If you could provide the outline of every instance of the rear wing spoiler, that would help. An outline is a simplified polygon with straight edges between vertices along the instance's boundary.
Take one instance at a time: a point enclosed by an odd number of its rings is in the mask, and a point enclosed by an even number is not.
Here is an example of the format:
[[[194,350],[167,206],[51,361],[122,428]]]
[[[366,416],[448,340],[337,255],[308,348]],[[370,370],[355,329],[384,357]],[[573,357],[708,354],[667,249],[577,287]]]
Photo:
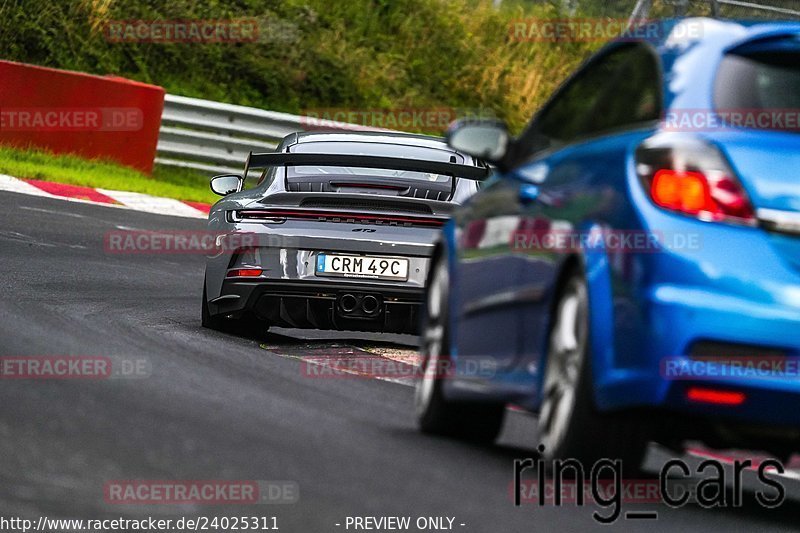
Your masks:
[[[785,28],[781,28],[765,32],[759,35],[746,37],[738,41],[724,50],[726,54],[748,55],[755,52],[764,52],[771,53],[781,51],[791,51],[795,54],[800,46],[797,39],[800,38],[800,23],[796,23]]]
[[[491,172],[490,168],[481,162],[479,166],[465,165],[456,163],[391,157],[342,154],[284,153],[280,152],[266,153],[256,153],[250,152],[246,161],[243,175],[246,180],[249,171],[253,169],[261,169],[276,166],[308,166],[315,165],[349,167],[358,167],[393,170],[424,172],[478,181],[484,180],[490,176]]]

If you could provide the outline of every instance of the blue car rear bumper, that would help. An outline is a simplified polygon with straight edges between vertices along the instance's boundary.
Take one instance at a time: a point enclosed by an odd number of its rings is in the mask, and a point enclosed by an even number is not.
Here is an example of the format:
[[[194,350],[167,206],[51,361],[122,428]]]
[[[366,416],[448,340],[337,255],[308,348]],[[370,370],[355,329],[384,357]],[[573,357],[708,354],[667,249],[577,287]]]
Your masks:
[[[639,286],[635,306],[640,312],[640,330],[648,332],[637,342],[629,345],[615,338],[615,357],[606,365],[595,356],[596,402],[603,411],[635,407],[655,407],[689,414],[721,416],[748,423],[800,426],[800,371],[800,271],[786,259],[785,250],[774,246],[775,239],[782,239],[755,228],[729,227],[675,219],[669,215],[655,214],[656,218],[668,217],[676,231],[703,231],[703,249],[677,252],[664,252],[645,259],[654,278]],[[744,393],[745,399],[739,406],[689,401],[686,393],[692,387]],[[710,363],[698,362],[703,356],[719,358]],[[622,353],[622,347],[640,353]],[[615,328],[617,337],[625,331]],[[790,237],[799,244],[800,238]]]

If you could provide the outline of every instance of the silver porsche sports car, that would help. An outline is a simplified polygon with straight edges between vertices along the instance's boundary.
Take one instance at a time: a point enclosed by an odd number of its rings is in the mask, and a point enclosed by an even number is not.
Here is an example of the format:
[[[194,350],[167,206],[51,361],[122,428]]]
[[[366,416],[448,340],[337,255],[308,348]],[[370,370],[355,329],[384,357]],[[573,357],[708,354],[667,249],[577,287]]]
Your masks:
[[[441,138],[399,133],[314,133],[295,133],[286,137],[273,153],[250,154],[243,175],[218,175],[211,180],[211,190],[225,197],[210,209],[208,230],[216,236],[216,255],[207,259],[201,323],[216,330],[263,331],[269,326],[403,333],[415,333],[434,241],[454,206],[473,195],[490,171],[483,162],[449,148]],[[256,186],[245,188],[246,176],[260,170]]]

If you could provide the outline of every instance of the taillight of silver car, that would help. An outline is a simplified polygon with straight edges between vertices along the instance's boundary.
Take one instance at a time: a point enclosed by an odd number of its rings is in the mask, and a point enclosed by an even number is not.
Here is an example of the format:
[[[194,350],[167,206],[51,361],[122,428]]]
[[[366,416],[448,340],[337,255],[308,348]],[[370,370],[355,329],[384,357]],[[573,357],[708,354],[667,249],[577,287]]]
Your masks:
[[[290,219],[342,223],[352,223],[394,226],[414,226],[441,227],[446,221],[446,217],[429,217],[410,215],[402,215],[375,213],[334,212],[314,210],[292,209],[252,209],[248,210],[229,211],[229,222],[256,222],[278,224]]]

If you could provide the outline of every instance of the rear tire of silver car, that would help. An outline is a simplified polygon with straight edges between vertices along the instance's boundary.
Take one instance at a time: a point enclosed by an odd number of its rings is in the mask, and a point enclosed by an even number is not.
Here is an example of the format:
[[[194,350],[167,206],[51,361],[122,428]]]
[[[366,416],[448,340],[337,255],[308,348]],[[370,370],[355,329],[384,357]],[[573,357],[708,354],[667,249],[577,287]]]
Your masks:
[[[202,309],[201,318],[202,326],[210,329],[219,330],[224,329],[224,317],[216,317],[211,315],[208,302],[206,286],[204,281],[202,301]]]
[[[415,386],[415,407],[418,425],[422,432],[489,444],[495,440],[501,431],[505,413],[505,405],[453,402],[446,399],[442,391],[443,382],[449,369],[446,364],[449,359],[449,329],[448,324],[449,308],[449,276],[446,261],[440,258],[433,266],[428,285],[426,305],[422,331],[421,361]]]
[[[230,318],[223,316],[213,316],[210,311],[208,302],[206,286],[204,281],[202,301],[201,323],[203,327],[226,333],[251,337],[258,338],[265,336],[270,326],[251,314],[247,314],[237,319]]]
[[[639,470],[647,448],[641,421],[630,413],[606,414],[598,412],[594,403],[590,350],[588,290],[584,276],[576,268],[567,275],[554,307],[549,337],[542,406],[538,418],[539,441],[544,447],[542,458],[549,463],[555,460],[576,459],[588,467],[601,458],[620,459],[624,470],[633,473]]]

